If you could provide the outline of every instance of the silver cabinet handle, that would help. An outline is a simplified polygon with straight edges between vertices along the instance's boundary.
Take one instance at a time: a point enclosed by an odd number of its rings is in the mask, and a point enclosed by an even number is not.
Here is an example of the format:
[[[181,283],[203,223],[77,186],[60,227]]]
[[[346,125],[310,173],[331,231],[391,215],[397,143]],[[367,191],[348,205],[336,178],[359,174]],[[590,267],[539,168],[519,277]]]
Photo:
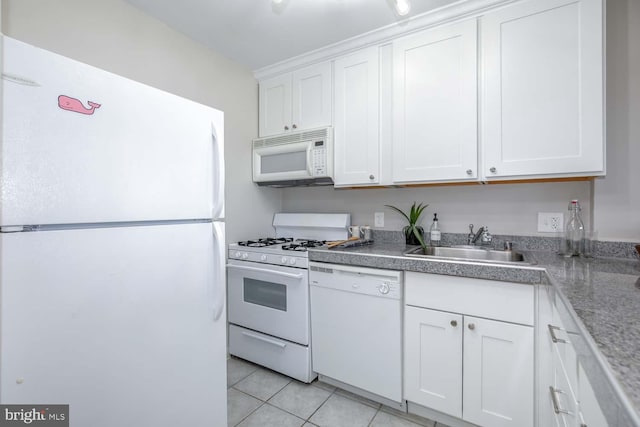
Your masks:
[[[452,327],[457,327],[457,321],[455,320],[451,320],[450,324],[451,324]]]
[[[558,330],[563,331],[563,329],[559,327],[548,324],[548,329],[553,343],[562,343],[567,344],[571,343],[567,340],[559,338],[555,335],[555,331]]]
[[[285,125],[284,128],[285,131],[289,130],[289,127]]]
[[[475,328],[475,324],[471,323],[468,325],[468,327],[470,330],[474,330]]]
[[[369,177],[370,180],[374,180],[375,178],[375,177],[372,173]]]
[[[297,129],[297,125],[295,124],[293,124],[292,127],[292,129]]]
[[[466,170],[466,174],[470,176],[471,176],[473,172],[471,169],[467,169],[469,170]]]
[[[557,414],[563,413],[564,414],[571,415],[573,414],[569,411],[561,408],[558,399],[558,394],[563,394],[564,392],[562,390],[554,388],[555,387],[551,386],[549,388],[553,405],[554,411]]]
[[[496,167],[492,167],[489,169],[491,173],[496,173],[497,171]]]

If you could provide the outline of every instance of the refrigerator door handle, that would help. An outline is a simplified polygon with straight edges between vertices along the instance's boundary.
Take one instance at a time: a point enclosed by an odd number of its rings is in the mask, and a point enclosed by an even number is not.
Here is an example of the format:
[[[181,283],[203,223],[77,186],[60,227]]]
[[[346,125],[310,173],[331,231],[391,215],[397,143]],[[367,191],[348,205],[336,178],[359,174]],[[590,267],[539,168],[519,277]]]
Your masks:
[[[214,178],[213,199],[214,206],[213,208],[212,217],[214,220],[223,217],[224,196],[224,187],[225,183],[224,181],[225,175],[223,155],[223,147],[221,142],[219,139],[215,125],[212,122],[211,127],[213,151],[212,149],[213,159],[212,165]]]
[[[222,224],[217,222],[213,222],[214,252],[214,269],[213,292],[213,309],[214,321],[218,321],[222,315],[226,299],[224,294],[226,286],[225,282],[225,263],[221,256],[224,252],[224,236],[221,230]]]

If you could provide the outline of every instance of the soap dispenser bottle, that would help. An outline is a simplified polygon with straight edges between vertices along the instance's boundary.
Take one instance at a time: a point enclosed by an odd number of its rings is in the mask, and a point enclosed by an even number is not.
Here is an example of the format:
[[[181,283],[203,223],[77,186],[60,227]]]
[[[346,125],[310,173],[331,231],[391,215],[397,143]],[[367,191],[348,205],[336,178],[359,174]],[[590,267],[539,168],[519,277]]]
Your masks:
[[[434,217],[432,224],[430,228],[430,245],[433,246],[440,246],[441,240],[441,233],[438,221],[437,214],[435,212]]]

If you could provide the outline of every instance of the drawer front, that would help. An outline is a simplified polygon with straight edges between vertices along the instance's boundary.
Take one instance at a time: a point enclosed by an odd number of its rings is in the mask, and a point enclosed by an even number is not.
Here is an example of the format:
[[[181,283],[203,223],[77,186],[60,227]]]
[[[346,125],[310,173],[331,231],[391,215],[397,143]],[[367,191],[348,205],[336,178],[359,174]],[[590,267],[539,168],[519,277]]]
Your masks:
[[[301,345],[233,325],[229,325],[229,354],[234,355],[282,373],[303,382],[309,382],[316,376],[311,373],[311,356],[309,348]]]
[[[405,301],[407,305],[428,308],[533,326],[534,322],[534,300],[535,286],[531,285],[450,276],[411,272],[406,272],[405,281]]]

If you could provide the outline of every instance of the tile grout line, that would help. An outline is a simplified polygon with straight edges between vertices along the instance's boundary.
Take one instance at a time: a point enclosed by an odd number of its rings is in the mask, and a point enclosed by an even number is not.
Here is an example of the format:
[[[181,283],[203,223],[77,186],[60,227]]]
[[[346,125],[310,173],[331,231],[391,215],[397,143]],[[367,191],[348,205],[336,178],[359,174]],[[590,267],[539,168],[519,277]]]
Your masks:
[[[319,410],[329,399],[329,398],[335,394],[335,391],[338,389],[334,389],[327,397],[313,412],[305,421],[311,423],[311,419]],[[322,389],[323,388],[317,387],[318,388]],[[324,390],[327,391],[329,390]]]

